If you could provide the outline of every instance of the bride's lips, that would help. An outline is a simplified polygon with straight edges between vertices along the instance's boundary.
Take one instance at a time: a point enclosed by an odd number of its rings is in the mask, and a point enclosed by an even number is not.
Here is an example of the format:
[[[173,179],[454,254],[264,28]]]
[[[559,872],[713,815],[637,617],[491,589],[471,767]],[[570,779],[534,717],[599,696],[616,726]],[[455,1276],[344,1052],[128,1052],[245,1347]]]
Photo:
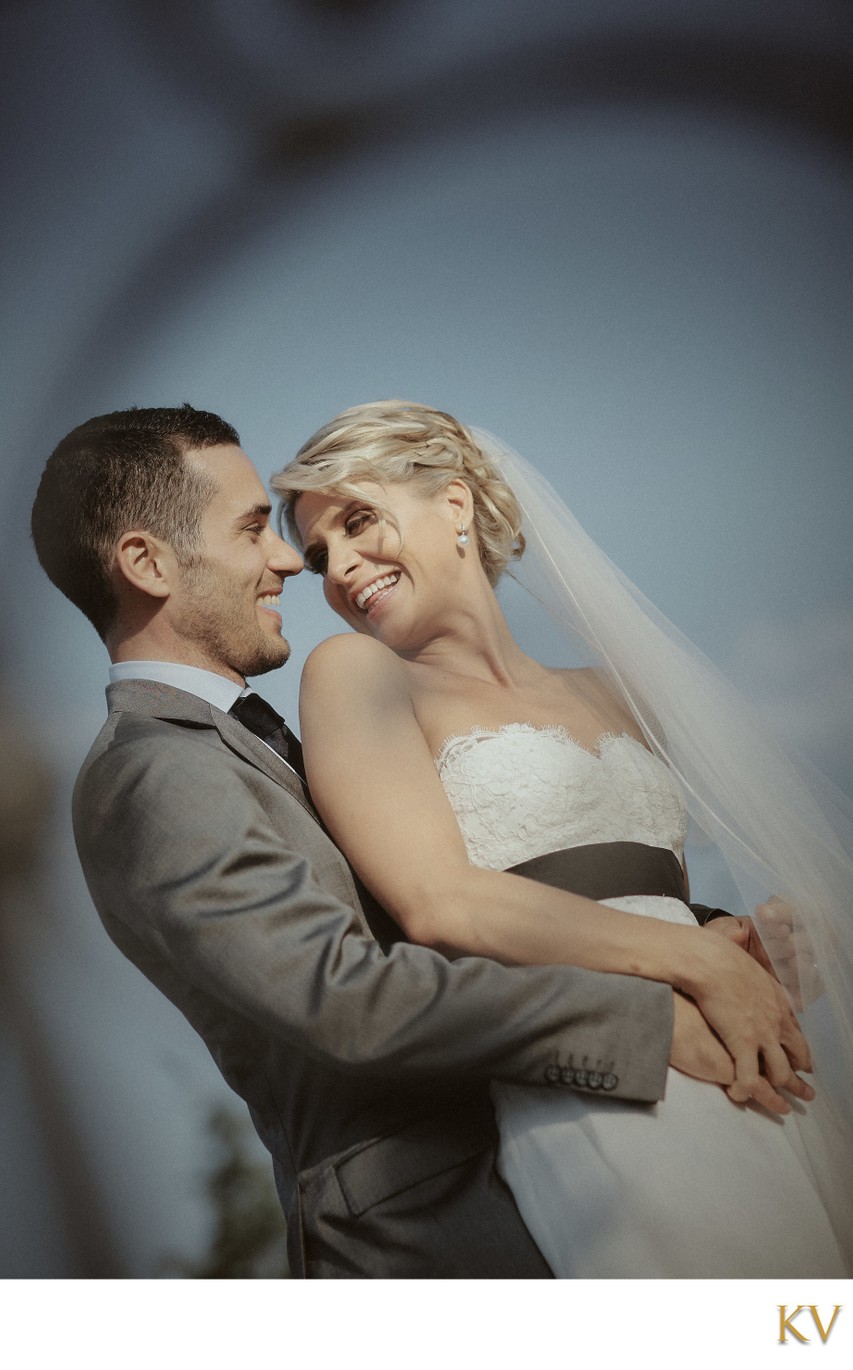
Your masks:
[[[396,587],[400,579],[400,572],[396,570],[373,578],[357,591],[350,594],[350,601],[352,606],[357,615],[370,617],[387,599]]]

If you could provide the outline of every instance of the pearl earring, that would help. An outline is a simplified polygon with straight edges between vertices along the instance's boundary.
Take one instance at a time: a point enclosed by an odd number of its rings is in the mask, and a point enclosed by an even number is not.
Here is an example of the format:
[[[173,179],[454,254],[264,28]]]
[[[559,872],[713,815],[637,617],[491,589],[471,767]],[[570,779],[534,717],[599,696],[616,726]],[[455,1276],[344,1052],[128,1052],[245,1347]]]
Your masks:
[[[457,538],[457,545],[460,547],[465,547],[469,542],[469,537],[466,525],[460,523]]]

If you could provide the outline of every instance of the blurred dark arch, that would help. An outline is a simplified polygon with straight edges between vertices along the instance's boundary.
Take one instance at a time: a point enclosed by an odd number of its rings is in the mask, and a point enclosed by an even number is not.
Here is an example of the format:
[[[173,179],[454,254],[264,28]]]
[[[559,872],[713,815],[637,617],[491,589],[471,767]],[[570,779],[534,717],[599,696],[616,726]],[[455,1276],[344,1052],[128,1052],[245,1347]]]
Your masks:
[[[553,6],[564,13],[564,24],[543,24],[537,33],[536,12],[519,16],[517,33],[481,33],[482,42],[460,49],[458,38],[448,32],[445,62],[435,60],[436,49],[416,53],[395,45],[394,19],[424,8],[407,0],[259,0],[241,5],[241,44],[201,0],[176,8],[164,0],[151,0],[128,14],[160,68],[217,115],[226,113],[240,127],[262,130],[278,120],[304,119],[307,125],[333,117],[343,121],[396,114],[401,123],[417,120],[425,130],[442,111],[454,122],[527,108],[596,102],[670,102],[761,119],[816,138],[850,157],[853,152],[853,31],[846,6],[838,10],[837,42],[829,42],[818,26],[770,24],[764,33],[725,30],[714,7],[698,7],[675,20],[653,3],[623,23],[577,22],[571,6]],[[387,61],[367,75],[360,97],[341,97],[340,89],[369,48],[387,39]],[[301,12],[314,20],[289,34],[287,28]],[[298,88],[288,88],[288,62],[299,68]],[[821,4],[818,17],[831,17],[837,6]],[[268,41],[277,36],[283,47],[280,55]],[[278,34],[268,32],[273,17],[281,27]]]
[[[350,72],[355,35],[380,42],[384,23],[412,10],[411,0],[325,0],[241,5],[242,42],[222,24],[217,8],[197,2],[174,7],[165,0],[151,0],[124,13],[162,73],[242,142],[241,170],[181,221],[168,220],[144,257],[116,285],[104,309],[85,320],[73,357],[56,377],[40,414],[74,413],[74,401],[95,369],[107,384],[197,290],[199,283],[300,207],[318,178],[329,176],[363,153],[428,142],[512,117],[595,107],[678,107],[813,141],[823,153],[849,163],[853,150],[853,45],[840,42],[833,50],[776,28],[763,37],[727,34],[695,15],[691,26],[667,27],[653,18],[603,32],[591,25],[579,33],[567,22],[557,42],[552,31],[448,51],[447,62],[407,50],[395,65],[393,46],[378,90],[369,83],[353,92],[335,78]],[[252,28],[253,15],[285,24],[301,12],[308,27],[296,26],[288,62],[300,65],[299,42],[304,44],[301,82],[289,86],[286,71],[277,85],[275,53],[263,45],[266,27]],[[51,439],[37,419],[22,460],[28,465]]]

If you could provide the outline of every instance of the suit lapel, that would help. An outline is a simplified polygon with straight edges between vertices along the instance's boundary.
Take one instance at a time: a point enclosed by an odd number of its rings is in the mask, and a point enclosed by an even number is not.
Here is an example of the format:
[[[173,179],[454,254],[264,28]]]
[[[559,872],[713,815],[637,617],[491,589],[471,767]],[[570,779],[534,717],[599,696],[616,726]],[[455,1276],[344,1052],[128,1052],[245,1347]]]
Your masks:
[[[224,745],[283,787],[319,824],[319,818],[311,803],[307,787],[289,766],[237,720],[195,695],[155,681],[139,679],[117,682],[108,686],[106,693],[109,711],[141,714],[149,717],[178,722],[216,731]]]
[[[250,762],[286,789],[316,818],[316,814],[308,799],[307,786],[291,767],[237,720],[210,707],[211,715],[216,715],[212,721],[223,742],[231,749]]]

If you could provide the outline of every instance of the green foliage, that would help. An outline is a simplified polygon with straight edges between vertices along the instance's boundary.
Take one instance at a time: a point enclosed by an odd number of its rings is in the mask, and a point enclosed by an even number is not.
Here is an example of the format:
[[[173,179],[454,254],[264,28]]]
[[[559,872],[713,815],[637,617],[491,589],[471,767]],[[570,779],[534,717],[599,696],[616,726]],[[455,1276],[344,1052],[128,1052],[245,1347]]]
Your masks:
[[[286,1227],[272,1178],[270,1163],[258,1162],[251,1153],[247,1140],[249,1124],[224,1105],[216,1104],[209,1113],[208,1128],[218,1153],[216,1161],[207,1178],[206,1189],[215,1211],[216,1221],[212,1242],[206,1256],[196,1263],[169,1257],[163,1264],[161,1274],[165,1276],[199,1279],[275,1279],[287,1277]]]

